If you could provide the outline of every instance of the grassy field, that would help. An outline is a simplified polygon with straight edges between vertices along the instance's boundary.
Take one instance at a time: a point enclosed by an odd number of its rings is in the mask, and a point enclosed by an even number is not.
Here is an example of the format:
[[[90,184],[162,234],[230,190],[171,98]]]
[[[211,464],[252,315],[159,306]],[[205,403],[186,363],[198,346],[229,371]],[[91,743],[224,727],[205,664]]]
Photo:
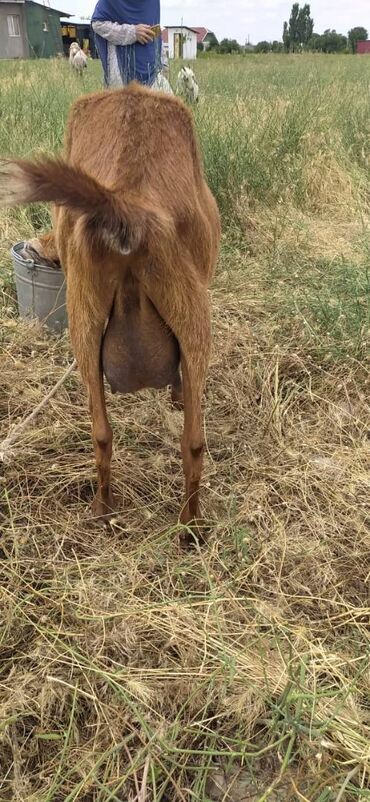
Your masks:
[[[179,443],[182,415],[169,409],[167,394],[147,392],[128,398],[107,397],[115,440],[113,466],[115,489],[123,504],[115,526],[108,531],[98,527],[88,511],[95,475],[85,392],[75,372],[24,437],[1,476],[0,802],[299,802],[346,802],[370,800],[370,539],[368,526],[369,474],[370,59],[350,57],[263,57],[203,59],[196,66],[202,96],[195,115],[209,182],[224,216],[222,251],[213,290],[214,348],[205,404],[207,455],[203,487],[204,512],[211,532],[206,546],[186,554],[178,548],[176,518],[183,493]],[[0,437],[37,404],[73,360],[67,338],[50,338],[37,325],[20,322],[17,315],[9,249],[13,243],[49,226],[49,212],[43,205],[0,213],[1,360]],[[66,115],[73,97],[101,86],[99,64],[91,64],[82,82],[61,62],[0,63],[0,156],[55,152],[61,146]]]

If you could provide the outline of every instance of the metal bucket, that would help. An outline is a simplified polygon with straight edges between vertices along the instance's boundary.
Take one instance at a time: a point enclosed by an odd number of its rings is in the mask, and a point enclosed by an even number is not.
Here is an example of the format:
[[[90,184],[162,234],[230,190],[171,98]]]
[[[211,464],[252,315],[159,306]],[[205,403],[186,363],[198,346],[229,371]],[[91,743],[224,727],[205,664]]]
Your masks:
[[[51,330],[60,333],[68,326],[66,303],[66,294],[65,277],[61,269],[55,269],[38,264],[32,260],[26,260],[18,253],[24,248],[24,242],[19,242],[10,250],[14,267],[18,306],[20,316],[26,318],[36,318]]]

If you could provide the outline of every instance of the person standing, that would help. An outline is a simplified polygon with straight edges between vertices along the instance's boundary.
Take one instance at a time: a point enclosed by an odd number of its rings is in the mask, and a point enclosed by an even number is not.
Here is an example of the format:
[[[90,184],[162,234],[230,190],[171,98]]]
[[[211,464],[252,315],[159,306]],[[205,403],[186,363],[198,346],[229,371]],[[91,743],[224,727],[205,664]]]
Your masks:
[[[166,64],[162,52],[162,44],[160,24],[160,0],[98,0],[92,18],[92,26],[96,40],[96,46],[103,66],[105,85],[110,88],[125,85],[134,80],[156,89],[173,92],[165,76]]]

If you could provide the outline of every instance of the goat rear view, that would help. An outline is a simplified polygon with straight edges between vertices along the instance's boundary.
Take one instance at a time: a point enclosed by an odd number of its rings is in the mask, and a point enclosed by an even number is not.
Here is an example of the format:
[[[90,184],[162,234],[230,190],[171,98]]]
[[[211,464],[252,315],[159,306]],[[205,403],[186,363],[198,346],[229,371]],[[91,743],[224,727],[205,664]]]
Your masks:
[[[191,116],[180,100],[133,85],[111,93],[100,93],[79,99],[73,106],[67,129],[65,160],[4,163],[0,176],[0,202],[12,205],[44,200],[54,202],[54,232],[38,242],[38,249],[47,257],[61,262],[67,278],[67,300],[71,343],[88,392],[99,484],[94,504],[95,514],[102,517],[115,510],[110,478],[112,434],[106,411],[103,378],[104,374],[113,392],[134,392],[145,387],[162,388],[172,384],[172,400],[184,406],[184,429],[181,443],[185,481],[185,499],[179,520],[188,527],[199,519],[199,490],[203,453],[203,429],[201,405],[209,358],[211,330],[208,286],[217,259],[220,231],[218,208],[204,178]]]

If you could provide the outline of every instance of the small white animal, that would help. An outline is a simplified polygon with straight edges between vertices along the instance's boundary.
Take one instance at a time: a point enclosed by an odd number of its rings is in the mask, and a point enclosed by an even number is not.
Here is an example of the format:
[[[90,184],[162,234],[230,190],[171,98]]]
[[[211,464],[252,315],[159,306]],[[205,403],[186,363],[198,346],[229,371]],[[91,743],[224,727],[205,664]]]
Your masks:
[[[163,92],[166,94],[173,94],[171,86],[166,76],[161,72],[157,75],[152,87],[154,90]]]
[[[177,83],[177,92],[184,97],[190,103],[197,103],[199,98],[199,87],[192,69],[188,66],[183,66],[178,74]]]
[[[87,58],[85,54],[77,42],[73,42],[70,46],[69,53],[69,62],[72,67],[81,75],[84,68],[87,68]]]

